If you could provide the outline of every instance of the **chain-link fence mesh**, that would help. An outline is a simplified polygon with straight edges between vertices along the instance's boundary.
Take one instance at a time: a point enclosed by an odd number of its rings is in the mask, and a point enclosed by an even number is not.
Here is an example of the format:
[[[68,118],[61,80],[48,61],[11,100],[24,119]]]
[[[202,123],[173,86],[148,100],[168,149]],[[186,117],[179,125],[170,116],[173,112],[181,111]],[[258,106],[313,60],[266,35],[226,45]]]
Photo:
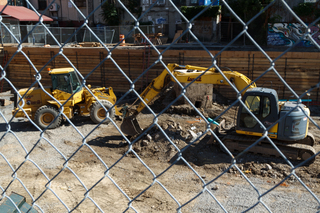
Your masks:
[[[121,1],[117,0],[123,10],[130,15],[135,25],[127,30],[126,37],[139,33],[147,40],[147,44],[158,54],[157,60],[151,61],[138,76],[129,76],[114,58],[113,51],[121,46],[121,41],[111,47],[106,45],[114,36],[114,31],[108,31],[109,36],[106,40],[106,29],[95,29],[88,26],[88,21],[97,8],[87,17],[79,10],[73,1],[69,1],[85,21],[80,27],[62,33],[44,24],[38,11],[39,22],[28,30],[28,35],[22,38],[17,37],[16,29],[9,27],[1,21],[2,40],[10,38],[10,43],[17,43],[17,50],[1,67],[1,80],[10,86],[12,93],[16,95],[17,106],[28,121],[14,118],[19,112],[11,116],[11,108],[1,108],[0,163],[1,167],[0,178],[1,204],[11,205],[19,212],[33,211],[46,212],[226,212],[319,212],[319,164],[316,158],[320,153],[317,147],[311,147],[309,143],[290,143],[290,135],[285,135],[287,142],[277,140],[271,134],[281,132],[273,131],[286,121],[290,123],[283,130],[301,131],[310,127],[316,135],[319,131],[316,117],[311,116],[300,101],[319,88],[319,84],[313,85],[302,94],[296,93],[286,82],[277,69],[277,62],[287,53],[293,50],[298,41],[273,58],[262,48],[249,32],[252,22],[277,2],[306,29],[300,39],[308,38],[319,52],[320,46],[312,36],[310,28],[320,21],[320,16],[307,25],[297,16],[284,0],[268,2],[252,19],[245,22],[237,15],[227,1],[223,0],[219,2],[238,22],[231,26],[241,25],[242,30],[236,35],[232,34],[232,40],[213,56],[202,36],[192,30],[194,20],[209,7],[206,7],[189,21],[172,0],[168,1],[186,24],[179,36],[161,50],[148,39],[147,33],[139,23],[157,4],[157,0],[137,19]],[[247,89],[268,73],[274,73],[297,101],[282,107],[281,117],[276,117],[273,123],[267,124],[252,108],[256,108],[241,97]],[[241,36],[253,44],[253,48],[263,54],[270,65],[262,74],[241,88],[217,62],[220,55],[234,44]],[[180,78],[164,60],[167,52],[182,38],[187,35],[212,59],[212,64],[186,84],[180,83]],[[192,102],[188,96],[187,89],[199,81],[208,78],[210,72],[219,75],[212,84],[226,83],[235,91],[234,101],[216,110],[214,116],[210,120],[207,112]],[[64,53],[64,47],[75,39],[81,31],[84,41],[89,37],[94,38],[109,53],[86,75],[72,63]],[[124,78],[130,86],[126,93],[119,94],[117,102],[113,103],[104,101],[101,90],[93,90],[85,81],[95,72],[99,72],[99,65],[108,60]],[[248,125],[258,126],[260,134],[242,139],[248,131],[241,137],[233,131],[227,141],[213,127],[226,115],[232,111],[232,117],[236,117],[236,109],[240,108],[250,117]],[[52,56],[42,68],[37,69],[24,50],[22,43],[39,37],[59,47],[59,53]],[[128,113],[123,105],[132,107],[132,100],[137,97],[147,107],[137,116],[137,120],[145,123],[141,132],[134,136],[125,134],[120,126],[121,121],[115,119],[117,112],[120,108]],[[149,88],[149,96],[141,93],[137,82],[146,76],[149,70],[159,64],[167,75],[159,84],[171,79],[176,82],[179,93],[176,97],[172,98],[166,89],[158,91],[156,85]],[[59,76],[69,72],[56,73],[52,72],[52,80],[64,85],[71,90],[62,92],[50,91],[42,81],[43,75],[47,75],[46,66],[58,57],[63,58],[75,71],[78,76],[80,84],[68,86],[70,79],[76,80],[76,75],[65,75],[60,80]],[[29,88],[19,93],[19,85],[13,84],[6,71],[17,54],[22,54],[29,62],[34,78]],[[176,102],[182,99],[190,106],[194,116],[187,116],[177,113]],[[47,104],[42,106],[37,103],[25,101],[29,91],[35,91],[34,86],[40,87],[39,93],[31,93],[46,100]],[[87,110],[98,124],[79,118],[71,119],[71,114],[79,114]],[[23,210],[19,203],[11,196],[13,192],[23,195],[30,206]],[[84,100],[72,109],[75,101],[85,95],[79,95],[79,90],[86,91],[86,97],[93,97],[90,103]],[[166,98],[151,106],[149,98],[159,92]],[[259,150],[268,156],[249,154],[254,150]],[[309,120],[309,126],[299,126],[299,122]],[[180,66],[178,73],[184,73],[188,67]],[[290,118],[300,112],[301,120]],[[188,130],[181,127],[186,123],[191,124]],[[279,110],[277,103],[277,109],[269,108],[269,113]],[[268,90],[269,101],[274,93]],[[253,96],[259,99],[259,90]],[[27,1],[30,8],[36,11],[34,7]],[[237,148],[229,144],[238,143]],[[36,109],[28,107],[36,104]],[[103,110],[97,110],[101,104]],[[95,107],[98,112],[92,112]],[[187,136],[181,133],[188,132]],[[244,148],[235,152],[240,147]]]

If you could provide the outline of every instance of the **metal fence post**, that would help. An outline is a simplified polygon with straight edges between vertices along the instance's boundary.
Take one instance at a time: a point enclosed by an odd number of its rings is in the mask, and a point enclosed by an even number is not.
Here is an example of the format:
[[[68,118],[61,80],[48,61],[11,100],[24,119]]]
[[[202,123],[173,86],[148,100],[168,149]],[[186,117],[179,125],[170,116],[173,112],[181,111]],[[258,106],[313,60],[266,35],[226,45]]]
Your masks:
[[[43,28],[44,32],[45,44],[46,46],[47,42],[47,34],[46,36],[47,32],[45,28]]]
[[[59,28],[60,38],[60,43],[62,43],[63,36],[62,33],[62,28]]]
[[[75,35],[74,36],[75,42],[77,42],[77,38],[76,29],[74,29]]]

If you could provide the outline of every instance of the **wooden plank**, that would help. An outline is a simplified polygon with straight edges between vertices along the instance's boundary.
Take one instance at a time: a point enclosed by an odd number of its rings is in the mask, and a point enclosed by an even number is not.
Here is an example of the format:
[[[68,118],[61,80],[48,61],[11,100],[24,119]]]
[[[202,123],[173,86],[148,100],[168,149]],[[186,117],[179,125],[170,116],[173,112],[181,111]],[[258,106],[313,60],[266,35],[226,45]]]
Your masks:
[[[103,57],[107,57],[109,53],[105,48],[64,48],[63,53],[79,70],[84,77],[87,77],[87,81],[96,84],[101,84],[101,70],[103,65],[106,77],[106,83],[112,85],[115,91],[124,91],[124,87],[129,88],[129,83],[127,79],[109,59],[105,61],[100,66],[96,67],[101,61],[99,53],[104,53]],[[275,62],[275,70],[297,91],[303,91],[318,82],[320,69],[319,53],[287,53]],[[270,68],[270,62],[265,55],[257,51],[225,51],[218,57],[216,62],[222,67],[227,67],[244,74],[254,79],[258,77]],[[137,79],[145,69],[142,64],[145,58],[143,56],[144,48],[137,50],[126,50],[114,49],[111,53],[112,58],[128,77],[130,69],[130,78],[133,80]],[[200,50],[167,50],[163,55],[163,60],[165,64],[179,62],[179,53],[183,54],[184,63],[197,66],[206,67],[212,66],[212,58],[206,51]],[[12,75],[13,83],[30,85],[36,72],[23,54],[19,53],[14,56],[7,69],[8,76]],[[51,60],[51,55],[58,54],[59,48],[25,48],[24,46],[23,50],[28,56],[39,71],[47,62]],[[136,87],[144,84],[148,75],[148,83],[163,71],[164,67],[159,63],[151,69],[136,83]],[[275,86],[283,88],[283,84],[277,75],[272,70],[259,79],[257,83],[262,84],[268,81],[272,81]],[[69,62],[60,54],[46,67],[66,67],[70,66]],[[158,52],[151,50],[149,59],[150,65],[159,58]],[[50,82],[50,78],[46,74],[45,68],[41,73],[42,78],[41,82]],[[267,52],[268,56],[273,59],[279,56],[282,52]],[[5,47],[9,54],[9,56],[15,53],[17,49],[16,47]],[[209,51],[214,57],[220,51]],[[128,53],[130,56],[130,66],[128,62]],[[97,67],[92,73],[91,71]]]

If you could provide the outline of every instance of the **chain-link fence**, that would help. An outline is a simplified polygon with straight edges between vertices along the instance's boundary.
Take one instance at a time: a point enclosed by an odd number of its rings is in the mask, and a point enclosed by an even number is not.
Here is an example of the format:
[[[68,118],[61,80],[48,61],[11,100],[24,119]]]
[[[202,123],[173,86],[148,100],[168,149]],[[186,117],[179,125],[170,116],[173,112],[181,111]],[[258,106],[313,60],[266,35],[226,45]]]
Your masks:
[[[37,26],[31,25],[10,24],[6,23],[6,27],[2,27],[1,34],[2,44],[13,43],[18,43],[10,33],[6,30],[8,27],[16,38],[22,38],[26,35],[28,35],[28,39],[23,42],[38,45],[47,45],[45,44],[55,45],[55,40],[47,32],[47,28],[53,34],[59,43],[64,43],[68,40],[69,43],[94,42],[100,42],[90,31],[83,29],[78,30],[78,27],[54,27],[38,25]],[[220,22],[216,25],[217,31],[209,33],[203,33],[208,26],[212,25],[213,21],[199,21],[193,23],[192,31],[201,42],[217,43],[222,42],[224,43],[229,42],[241,32],[242,28],[241,23]],[[91,27],[91,29],[94,33],[103,43],[107,44],[118,43],[120,34],[127,34],[133,30],[135,25],[128,25],[126,26],[113,26]],[[142,25],[138,28],[146,35],[154,35],[160,33],[163,35],[168,35],[169,25],[167,24],[160,24],[156,25]],[[135,37],[139,34],[139,30],[135,29],[129,37],[125,37],[128,43],[134,43]],[[187,32],[182,39],[191,42],[196,42],[196,40]],[[179,24],[182,30],[186,30],[189,24],[184,22]],[[242,38],[238,43],[245,45],[245,43]],[[27,30],[20,30],[25,29]]]
[[[278,62],[284,55],[294,51],[295,44],[288,46],[273,59],[249,32],[253,22],[277,2],[307,30],[300,39],[308,38],[319,51],[320,47],[309,29],[320,21],[320,16],[307,25],[297,16],[284,0],[264,2],[264,7],[245,22],[235,13],[230,1],[223,0],[219,3],[233,16],[242,29],[228,44],[213,54],[198,33],[192,30],[194,20],[204,12],[208,6],[190,20],[186,19],[172,0],[168,1],[187,24],[180,35],[161,50],[150,41],[139,22],[160,0],[156,1],[137,18],[129,11],[122,1],[118,0],[124,11],[129,14],[136,25],[127,29],[126,37],[139,32],[157,54],[157,59],[149,63],[139,75],[128,74],[126,65],[115,59],[114,51],[122,45],[121,41],[111,48],[104,45],[117,36],[114,30],[95,29],[88,26],[86,21],[81,27],[62,32],[47,26],[40,20],[38,24],[29,28],[27,36],[19,38],[15,29],[1,22],[2,37],[18,44],[16,52],[1,65],[1,81],[7,83],[12,89],[10,94],[0,93],[5,106],[7,98],[12,94],[14,103],[0,108],[0,171],[1,211],[37,212],[319,212],[320,202],[319,180],[320,176],[319,151],[319,130],[317,110],[309,109],[300,102],[317,89],[320,82],[301,94],[295,92],[278,71]],[[259,51],[263,54],[270,65],[259,77],[251,80],[238,73],[219,66],[218,58],[240,38],[244,37]],[[83,36],[80,40],[85,41],[88,37],[95,38],[108,53],[86,76],[64,53],[65,45],[75,40],[81,31]],[[204,68],[164,63],[170,56],[165,53],[175,47],[175,43],[186,35],[195,41],[202,52],[212,59],[211,65]],[[120,73],[130,88],[124,93],[119,94],[111,88],[93,88],[85,82],[105,62],[110,62],[115,69],[105,74]],[[59,52],[53,56],[38,70],[21,45],[30,38],[58,45]],[[29,88],[18,91],[19,85],[15,85],[7,75],[7,70],[18,54],[22,54],[27,60],[34,79]],[[278,97],[275,90],[259,87],[259,79],[271,73],[289,90],[296,101],[278,103]],[[212,87],[194,87],[198,83],[213,85],[229,85],[235,92],[234,102],[226,104],[211,103]],[[162,68],[158,78],[142,93],[138,89],[137,82],[148,75],[148,71],[156,66]],[[54,59],[69,63],[69,68],[50,70],[52,87],[48,88],[41,79],[47,74],[47,67]],[[69,1],[83,19],[88,20],[94,12],[85,17],[73,1]],[[173,95],[172,84],[175,80],[177,95]],[[191,101],[194,94],[201,96],[201,100]],[[187,106],[177,105],[178,100],[184,100]],[[198,105],[202,101],[206,102],[205,109]],[[319,79],[318,72],[309,78]],[[120,84],[126,85],[118,79],[112,79]],[[231,128],[231,121],[238,125]],[[298,75],[292,72],[285,75]]]
[[[55,41],[47,31],[49,29],[59,43],[65,43],[66,40],[70,43],[93,42],[99,42],[100,39],[103,43],[107,44],[118,43],[120,34],[127,34],[130,32],[132,32],[131,36],[126,37],[126,41],[129,43],[133,43],[136,36],[141,30],[146,35],[156,34],[160,33],[163,35],[168,35],[169,24],[147,25],[142,25],[139,27],[140,31],[136,29],[132,31],[135,26],[133,25],[111,26],[91,27],[91,29],[96,36],[94,36],[89,30],[85,29],[80,29],[80,30],[76,27],[54,27],[38,25],[29,25],[11,24],[5,23],[6,27],[2,27],[1,32],[2,44],[13,43],[19,43],[13,38],[24,38],[27,34],[29,38],[23,42],[28,43],[36,45],[47,45],[45,44],[56,45]],[[196,33],[199,33],[199,39],[203,42],[212,42],[214,41],[211,37],[205,36],[200,32],[196,30]],[[206,22],[199,22],[197,23],[193,23],[194,27],[203,28]],[[187,23],[181,23],[183,29],[187,29]],[[188,32],[185,36],[192,41],[194,41],[192,37],[191,38]],[[10,29],[14,36],[14,37],[6,30],[6,28]],[[213,22],[209,22],[210,25]],[[25,29],[27,30],[20,30]],[[96,37],[97,36],[99,40]]]
[[[27,34],[28,36],[24,43],[28,43],[36,45],[56,44],[55,39],[60,43],[63,43],[68,40],[69,43],[76,42],[76,43],[85,42],[98,42],[97,38],[91,34],[92,33],[84,29],[79,30],[75,27],[53,27],[38,25],[37,26],[33,25],[24,25],[6,24],[6,27],[2,27],[2,32],[1,30],[2,38],[2,44],[11,43],[20,43],[13,38],[19,38],[17,39],[24,38]],[[92,30],[99,39],[105,43],[114,43],[115,29],[109,29],[106,27],[93,27]],[[5,29],[7,28],[12,29],[12,32],[16,32],[12,35]],[[26,29],[25,34],[21,33],[21,28]],[[49,33],[46,31],[49,30],[55,38],[54,40]]]

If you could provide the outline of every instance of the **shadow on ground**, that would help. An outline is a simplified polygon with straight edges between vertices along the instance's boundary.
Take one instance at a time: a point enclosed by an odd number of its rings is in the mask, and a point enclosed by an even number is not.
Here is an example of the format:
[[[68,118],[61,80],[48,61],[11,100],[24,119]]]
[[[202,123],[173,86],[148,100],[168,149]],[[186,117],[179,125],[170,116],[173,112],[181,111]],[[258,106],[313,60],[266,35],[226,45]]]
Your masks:
[[[88,144],[94,146],[104,147],[115,148],[119,148],[124,146],[127,145],[121,142],[119,144],[119,141],[122,141],[123,137],[121,135],[119,136],[114,136],[98,137],[92,140],[88,141]]]

